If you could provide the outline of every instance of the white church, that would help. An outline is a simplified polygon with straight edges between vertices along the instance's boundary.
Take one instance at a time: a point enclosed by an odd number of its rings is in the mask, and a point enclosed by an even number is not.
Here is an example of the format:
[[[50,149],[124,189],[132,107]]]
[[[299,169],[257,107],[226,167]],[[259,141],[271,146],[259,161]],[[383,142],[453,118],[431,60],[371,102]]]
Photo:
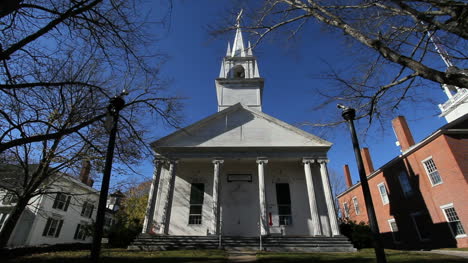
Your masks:
[[[219,76],[215,81],[218,105],[218,112],[187,127],[151,143],[155,156],[155,168],[142,235],[136,239],[130,249],[167,249],[167,240],[187,241],[187,245],[211,241],[221,247],[223,242],[244,238],[236,244],[260,242],[268,250],[268,242],[273,243],[280,238],[285,246],[296,247],[295,242],[301,240],[303,246],[316,247],[306,251],[354,251],[353,247],[346,238],[340,235],[327,169],[327,153],[332,143],[297,128],[262,112],[264,81],[259,72],[259,66],[250,46],[245,47],[241,30],[238,25],[232,49],[228,43],[227,53],[222,62]],[[334,249],[326,249],[327,244]]]

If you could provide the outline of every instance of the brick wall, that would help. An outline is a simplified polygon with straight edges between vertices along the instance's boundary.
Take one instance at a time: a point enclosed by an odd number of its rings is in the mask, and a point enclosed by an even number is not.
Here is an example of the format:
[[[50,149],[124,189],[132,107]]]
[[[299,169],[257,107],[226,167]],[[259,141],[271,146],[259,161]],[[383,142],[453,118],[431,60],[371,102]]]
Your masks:
[[[380,231],[383,235],[386,247],[409,248],[446,247],[468,247],[468,237],[454,238],[448,224],[441,206],[452,204],[456,211],[463,225],[465,232],[468,231],[468,189],[468,138],[458,135],[440,135],[432,141],[418,149],[404,158],[398,159],[380,169],[377,173],[369,179],[369,184]],[[348,202],[350,209],[350,220],[368,222],[361,186],[359,185],[339,198],[340,208],[344,216],[343,203]],[[423,163],[423,161],[432,158],[442,179],[442,184],[432,185]],[[399,177],[403,171],[407,174],[413,190],[411,195],[405,195]],[[420,225],[426,226],[426,230],[431,234],[430,239],[421,241],[415,226],[414,220],[421,220]],[[394,218],[398,226],[402,241],[396,244],[393,240],[389,223]],[[383,204],[378,187],[379,183],[384,183],[390,200],[389,204]],[[361,213],[356,215],[352,201],[353,196],[357,198],[360,206]],[[420,213],[428,217],[420,216],[411,217],[415,213]],[[420,218],[425,218],[429,222],[421,223],[426,221]],[[422,228],[420,232],[425,232]]]

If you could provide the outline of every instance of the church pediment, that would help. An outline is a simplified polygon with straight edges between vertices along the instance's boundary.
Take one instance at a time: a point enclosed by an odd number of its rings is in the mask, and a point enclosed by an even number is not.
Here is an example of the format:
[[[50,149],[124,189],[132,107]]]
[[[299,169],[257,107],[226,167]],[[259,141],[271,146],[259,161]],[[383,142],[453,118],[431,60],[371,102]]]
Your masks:
[[[331,143],[279,120],[264,113],[251,109],[239,103],[210,116],[187,127],[156,141],[151,144],[153,148],[168,147],[331,147]]]

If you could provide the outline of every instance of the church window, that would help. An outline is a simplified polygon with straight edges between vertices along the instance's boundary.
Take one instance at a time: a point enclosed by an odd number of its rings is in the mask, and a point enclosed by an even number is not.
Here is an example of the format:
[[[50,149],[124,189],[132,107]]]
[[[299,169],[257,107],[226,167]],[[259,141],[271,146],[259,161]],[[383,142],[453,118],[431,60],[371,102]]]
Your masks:
[[[291,225],[292,223],[291,206],[291,202],[289,184],[285,183],[277,183],[276,186],[276,194],[278,206],[279,224],[280,225]]]
[[[189,219],[189,224],[201,224],[202,222],[202,210],[204,198],[204,184],[202,183],[192,183],[191,188],[190,198]]]
[[[244,79],[245,77],[245,70],[243,66],[239,65],[235,66],[232,70],[233,76],[233,78],[238,79]]]

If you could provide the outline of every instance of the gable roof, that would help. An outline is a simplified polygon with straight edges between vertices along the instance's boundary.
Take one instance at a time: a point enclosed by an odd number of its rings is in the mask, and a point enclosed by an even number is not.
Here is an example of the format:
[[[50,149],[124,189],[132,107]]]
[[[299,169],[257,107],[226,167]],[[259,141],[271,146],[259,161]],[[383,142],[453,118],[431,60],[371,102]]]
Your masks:
[[[239,103],[223,110],[151,143],[152,149],[178,147],[195,147],[199,148],[208,147],[320,147],[329,148],[333,144],[329,142],[257,110],[251,109],[241,103]]]

